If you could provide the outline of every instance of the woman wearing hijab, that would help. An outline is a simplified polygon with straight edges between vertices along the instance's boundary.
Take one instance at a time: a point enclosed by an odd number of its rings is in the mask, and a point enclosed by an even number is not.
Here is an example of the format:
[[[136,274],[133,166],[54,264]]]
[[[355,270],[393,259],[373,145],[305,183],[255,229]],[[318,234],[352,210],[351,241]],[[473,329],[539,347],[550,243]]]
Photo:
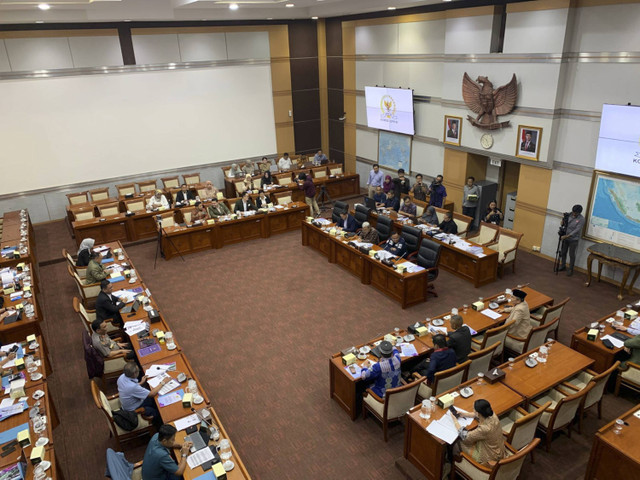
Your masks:
[[[270,171],[265,171],[261,179],[261,188],[264,188],[265,185],[272,185],[273,183],[273,179]]]
[[[387,175],[384,181],[382,187],[383,187],[383,191],[386,195],[390,190],[394,189],[394,184],[390,175]]]
[[[421,224],[435,225],[439,225],[437,214],[434,206],[428,206],[421,217],[419,217],[418,222]]]
[[[85,238],[81,243],[78,250],[77,257],[76,266],[80,267],[84,267],[88,266],[90,258],[90,253],[95,243],[95,240],[91,238]]]

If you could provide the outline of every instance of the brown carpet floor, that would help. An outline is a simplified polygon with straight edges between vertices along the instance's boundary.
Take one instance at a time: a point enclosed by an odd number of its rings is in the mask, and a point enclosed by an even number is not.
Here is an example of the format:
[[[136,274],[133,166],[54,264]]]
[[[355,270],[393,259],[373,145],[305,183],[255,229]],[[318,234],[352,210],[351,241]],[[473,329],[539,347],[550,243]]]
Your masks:
[[[329,398],[329,358],[333,353],[419,319],[446,311],[467,301],[525,282],[559,300],[571,296],[560,330],[560,340],[568,345],[572,331],[619,307],[614,286],[602,283],[585,288],[583,274],[554,276],[551,262],[520,251],[517,272],[480,289],[443,271],[436,284],[439,297],[403,311],[399,305],[311,249],[302,247],[299,230],[268,239],[256,240],[169,261],[160,260],[154,271],[155,242],[129,246],[127,250],[162,310],[254,479],[402,479],[393,462],[402,455],[404,428],[401,424],[391,428],[389,443],[383,443],[381,426],[373,419],[351,421],[340,407]],[[56,454],[68,479],[103,478],[105,451],[111,444],[105,419],[92,402],[81,346],[81,325],[70,306],[76,291],[63,262],[41,267],[46,340],[50,349],[54,371],[49,381],[61,422],[54,435]],[[539,448],[534,466],[526,462],[522,478],[573,479],[583,478],[594,432],[638,401],[627,391],[617,398],[610,393],[605,397],[602,421],[589,412],[582,435],[557,435],[550,455]],[[63,222],[35,228],[41,261],[55,258],[62,246],[73,245]],[[124,447],[130,462],[143,458],[145,440]]]

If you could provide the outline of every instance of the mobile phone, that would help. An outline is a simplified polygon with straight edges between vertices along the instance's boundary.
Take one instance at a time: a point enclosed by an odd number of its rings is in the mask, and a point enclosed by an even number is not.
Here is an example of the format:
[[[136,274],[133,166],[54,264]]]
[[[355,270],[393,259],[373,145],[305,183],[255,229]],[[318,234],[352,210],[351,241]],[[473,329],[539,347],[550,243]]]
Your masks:
[[[460,417],[460,415],[457,410],[454,406],[450,406],[449,409],[449,411],[453,414],[456,419]]]

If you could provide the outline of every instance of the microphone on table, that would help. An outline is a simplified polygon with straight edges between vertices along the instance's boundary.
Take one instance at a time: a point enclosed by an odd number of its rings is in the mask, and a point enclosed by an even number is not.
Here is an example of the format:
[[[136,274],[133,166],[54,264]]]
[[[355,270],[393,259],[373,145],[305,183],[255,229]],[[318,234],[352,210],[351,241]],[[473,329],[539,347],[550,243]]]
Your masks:
[[[404,256],[405,256],[407,252],[405,251],[400,257],[395,260],[396,265]]]
[[[212,421],[207,420],[207,418],[202,414],[198,411],[192,407],[191,406],[191,410],[200,420],[205,422],[209,427],[214,428],[215,428],[218,433],[219,431],[219,427]]]

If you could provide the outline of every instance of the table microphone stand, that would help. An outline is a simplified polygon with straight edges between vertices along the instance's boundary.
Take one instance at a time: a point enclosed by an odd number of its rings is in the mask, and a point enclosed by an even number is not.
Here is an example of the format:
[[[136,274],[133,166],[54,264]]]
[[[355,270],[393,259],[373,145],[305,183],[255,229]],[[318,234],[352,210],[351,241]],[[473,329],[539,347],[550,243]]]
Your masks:
[[[158,232],[157,239],[157,245],[155,257],[154,262],[154,271],[156,268],[158,255],[160,254],[164,259],[165,257],[162,247],[162,238],[163,234],[167,239],[178,255],[179,255],[183,262],[185,262],[184,258],[172,240],[162,226],[162,222],[161,218],[156,218]]]

